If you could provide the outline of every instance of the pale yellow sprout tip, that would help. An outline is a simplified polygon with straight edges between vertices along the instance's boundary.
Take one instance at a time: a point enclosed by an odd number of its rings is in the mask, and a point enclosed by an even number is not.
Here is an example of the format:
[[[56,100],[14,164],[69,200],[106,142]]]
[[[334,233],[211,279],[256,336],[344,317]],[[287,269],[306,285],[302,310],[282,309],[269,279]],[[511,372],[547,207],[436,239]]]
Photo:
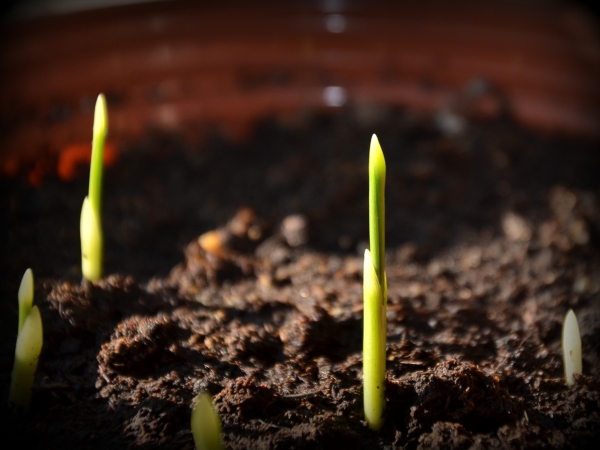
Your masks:
[[[573,374],[582,374],[582,348],[579,328],[576,316],[571,308],[567,313],[564,320],[562,334],[562,342],[563,358],[565,374],[565,381],[568,387],[574,384]]]
[[[370,146],[372,151],[374,148],[378,148],[381,149],[381,147],[378,139],[375,133],[374,135],[373,133],[371,141],[371,145]]]
[[[99,133],[106,134],[108,127],[108,116],[107,105],[105,97],[103,94],[99,94],[95,106],[93,129],[94,136]]]
[[[191,418],[191,428],[194,441],[197,450],[218,450],[222,449],[221,439],[222,425],[218,413],[214,408],[210,394],[203,392],[199,394],[194,403]]]
[[[377,136],[374,133],[371,140],[369,158],[369,172],[375,171],[384,172],[386,168],[385,160],[383,152]]]
[[[33,306],[26,319],[22,329],[18,336],[15,351],[15,359],[13,369],[8,403],[21,409],[27,410],[31,399],[31,391],[33,384],[36,370],[43,343],[43,330],[41,316],[37,306]]]
[[[34,293],[34,283],[32,270],[29,267],[25,272],[22,278],[18,292],[19,315],[18,332],[20,332],[22,328],[26,318],[30,311],[33,303]]]

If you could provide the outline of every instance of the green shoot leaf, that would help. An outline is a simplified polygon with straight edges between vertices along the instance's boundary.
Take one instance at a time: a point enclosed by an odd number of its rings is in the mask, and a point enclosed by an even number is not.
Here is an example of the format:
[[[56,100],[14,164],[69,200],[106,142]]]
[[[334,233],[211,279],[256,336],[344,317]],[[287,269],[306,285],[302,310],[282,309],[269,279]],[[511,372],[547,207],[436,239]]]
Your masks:
[[[210,394],[204,392],[199,394],[195,401],[191,417],[191,428],[194,441],[197,450],[218,450],[222,449],[220,437],[222,430],[221,422],[218,414],[214,408]]]
[[[376,135],[373,135],[370,146],[369,165],[369,220],[370,242],[370,249],[372,256],[373,264],[379,280],[384,279],[383,275],[385,271],[385,198],[386,164],[382,150]]]
[[[30,311],[17,338],[15,353],[15,357],[9,394],[9,406],[16,406],[18,409],[27,410],[29,406],[31,398],[31,389],[33,385],[36,370],[43,343],[43,332],[41,316],[37,306],[33,306]]]
[[[92,153],[90,169],[89,188],[88,197],[99,218],[101,218],[101,202],[102,192],[103,170],[103,158],[104,148],[108,127],[108,116],[106,100],[103,94],[100,94],[97,99],[94,116],[92,148]]]
[[[34,283],[32,270],[29,267],[25,272],[22,278],[18,293],[19,314],[18,331],[20,333],[26,318],[30,312],[33,303],[34,293]]]

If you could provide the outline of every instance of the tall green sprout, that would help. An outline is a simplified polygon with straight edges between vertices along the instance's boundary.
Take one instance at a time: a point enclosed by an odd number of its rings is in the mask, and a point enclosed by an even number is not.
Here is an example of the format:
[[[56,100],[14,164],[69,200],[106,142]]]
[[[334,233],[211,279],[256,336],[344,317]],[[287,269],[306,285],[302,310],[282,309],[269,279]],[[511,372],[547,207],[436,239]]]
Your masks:
[[[364,312],[363,353],[364,401],[364,409],[366,421],[371,429],[378,430],[382,427],[384,421],[386,364],[386,334],[387,322],[386,315],[387,293],[387,280],[385,270],[385,191],[386,165],[382,150],[377,137],[373,135],[370,148],[369,165],[369,213],[370,249],[365,250],[363,284]]]
[[[80,231],[82,255],[82,271],[84,278],[94,282],[102,278],[103,262],[103,236],[101,224],[101,208],[103,165],[103,155],[108,126],[108,117],[106,101],[104,95],[100,93],[96,103],[94,116],[92,150],[92,155],[90,168],[89,187],[88,195],[84,200],[81,213],[80,226]]]

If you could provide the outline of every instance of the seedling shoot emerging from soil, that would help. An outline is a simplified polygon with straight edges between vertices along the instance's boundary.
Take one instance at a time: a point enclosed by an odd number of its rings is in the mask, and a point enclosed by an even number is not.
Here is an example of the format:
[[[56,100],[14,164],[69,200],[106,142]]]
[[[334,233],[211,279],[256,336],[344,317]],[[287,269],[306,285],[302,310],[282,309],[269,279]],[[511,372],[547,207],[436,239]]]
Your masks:
[[[33,306],[27,316],[17,338],[14,363],[8,402],[9,406],[14,406],[21,410],[27,410],[29,406],[31,397],[31,390],[34,380],[36,370],[43,343],[43,333],[41,317],[39,310],[37,306]]]
[[[18,295],[19,313],[18,332],[20,333],[23,327],[25,320],[29,313],[32,307],[34,294],[34,289],[33,274],[31,269],[27,269],[24,274],[19,288]]]
[[[220,437],[222,430],[221,422],[218,414],[214,408],[211,397],[208,393],[204,392],[199,394],[195,401],[191,417],[191,428],[194,441],[197,450],[218,450],[222,449]]]
[[[386,165],[382,150],[377,137],[373,135],[370,148],[369,165],[369,213],[370,249],[365,250],[364,263],[363,288],[364,308],[363,343],[363,364],[364,406],[365,418],[370,428],[377,431],[382,427],[384,420],[385,399],[386,353],[386,327],[387,281],[385,271],[385,195]]]
[[[580,334],[577,319],[572,309],[570,309],[567,313],[564,320],[562,334],[563,357],[565,374],[565,381],[568,386],[574,385],[573,374],[582,374],[582,351]]]
[[[103,262],[103,237],[101,223],[101,204],[103,169],[103,153],[108,126],[107,107],[104,95],[100,93],[96,103],[94,116],[92,150],[88,195],[84,200],[81,213],[80,230],[82,257],[82,271],[84,278],[94,282],[102,278]]]

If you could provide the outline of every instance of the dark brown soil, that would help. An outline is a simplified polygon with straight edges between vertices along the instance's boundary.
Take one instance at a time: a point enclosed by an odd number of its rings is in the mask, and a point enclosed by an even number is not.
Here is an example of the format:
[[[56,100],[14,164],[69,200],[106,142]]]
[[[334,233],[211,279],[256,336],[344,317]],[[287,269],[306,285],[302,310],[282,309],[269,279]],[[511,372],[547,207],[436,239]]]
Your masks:
[[[600,154],[592,144],[534,136],[503,119],[490,123],[470,122],[463,134],[445,135],[430,120],[399,111],[377,111],[378,122],[367,122],[365,112],[348,108],[333,116],[306,117],[291,124],[264,121],[247,144],[231,144],[215,135],[199,148],[176,137],[157,133],[123,151],[119,163],[107,170],[104,209],[107,277],[99,283],[81,282],[78,226],[81,204],[87,188],[86,169],[70,184],[51,177],[38,189],[19,179],[2,179],[4,247],[1,256],[2,334],[0,383],[2,398],[6,398],[13,358],[17,319],[16,294],[23,271],[31,266],[36,278],[36,300],[44,320],[44,341],[29,414],[18,418],[2,407],[5,443],[20,439],[22,449],[193,449],[189,424],[192,399],[203,389],[211,392],[223,422],[225,448],[422,448],[426,449],[591,448],[600,435]],[[386,425],[379,434],[368,430],[362,415],[362,254],[367,242],[367,157],[371,133],[377,132],[387,159],[388,360]],[[560,340],[562,320],[569,307],[575,309],[581,330],[584,353],[583,372],[571,389],[564,386]],[[218,230],[201,241],[196,238],[209,230]]]

